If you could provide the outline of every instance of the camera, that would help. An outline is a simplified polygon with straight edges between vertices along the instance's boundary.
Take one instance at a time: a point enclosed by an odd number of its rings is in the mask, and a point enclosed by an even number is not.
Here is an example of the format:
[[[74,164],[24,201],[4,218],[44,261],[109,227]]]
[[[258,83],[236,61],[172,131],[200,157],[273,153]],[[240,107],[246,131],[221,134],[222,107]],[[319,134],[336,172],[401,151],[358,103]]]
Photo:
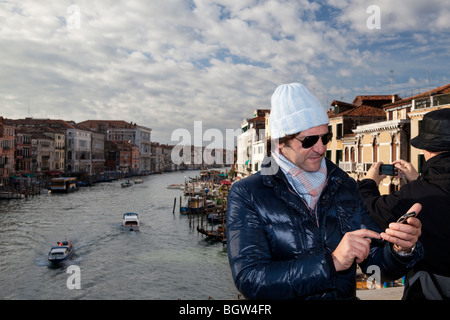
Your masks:
[[[398,169],[393,166],[395,165],[381,165],[379,169],[379,174],[382,175],[387,175],[396,176],[398,173]]]

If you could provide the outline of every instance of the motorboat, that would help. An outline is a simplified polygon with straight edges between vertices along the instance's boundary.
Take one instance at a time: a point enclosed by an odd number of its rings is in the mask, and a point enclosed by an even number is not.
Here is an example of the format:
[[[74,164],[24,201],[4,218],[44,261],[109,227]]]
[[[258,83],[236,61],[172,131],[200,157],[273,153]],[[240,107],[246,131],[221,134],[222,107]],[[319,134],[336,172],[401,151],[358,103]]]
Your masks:
[[[68,241],[66,240],[61,242],[57,242],[57,246],[53,246],[50,251],[48,255],[48,260],[53,264],[58,264],[62,262],[70,259],[74,252],[74,249],[71,241],[70,240]]]
[[[128,212],[123,214],[122,228],[123,230],[132,231],[139,231],[139,224],[140,226],[139,218],[137,213]]]
[[[135,184],[139,184],[143,183],[143,179],[139,178],[137,179],[135,179],[134,182]]]
[[[133,183],[129,182],[131,181],[127,181],[122,183],[121,182],[121,187],[124,188],[130,187],[133,186]]]

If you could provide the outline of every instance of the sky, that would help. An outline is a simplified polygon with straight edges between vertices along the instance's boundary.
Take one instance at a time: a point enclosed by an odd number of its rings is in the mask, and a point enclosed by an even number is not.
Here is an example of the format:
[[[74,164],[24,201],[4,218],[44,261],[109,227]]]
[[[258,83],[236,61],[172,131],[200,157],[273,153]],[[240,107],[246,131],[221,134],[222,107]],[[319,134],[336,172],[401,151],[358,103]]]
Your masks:
[[[174,133],[186,129],[191,135],[183,139],[201,140],[207,145],[206,129],[226,135],[225,131],[239,129],[244,118],[252,118],[254,109],[270,109],[270,98],[276,87],[282,83],[301,82],[327,106],[334,100],[352,102],[356,95],[397,93],[408,95],[450,83],[450,0],[328,0],[318,1],[296,0],[225,0],[219,1],[197,0],[109,0],[42,1],[22,0],[17,1],[0,1],[0,116],[13,119],[29,117],[71,120],[78,122],[86,120],[126,120],[152,129],[151,141],[176,145],[182,139]],[[202,127],[195,133],[194,122]]]

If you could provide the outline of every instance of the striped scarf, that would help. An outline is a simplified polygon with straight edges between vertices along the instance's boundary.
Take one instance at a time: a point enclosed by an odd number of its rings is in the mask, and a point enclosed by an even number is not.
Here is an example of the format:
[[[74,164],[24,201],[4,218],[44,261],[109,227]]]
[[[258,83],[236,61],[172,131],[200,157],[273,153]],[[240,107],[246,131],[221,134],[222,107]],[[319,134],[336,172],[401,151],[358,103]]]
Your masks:
[[[308,172],[296,166],[280,153],[277,151],[272,153],[272,155],[286,176],[289,182],[299,196],[304,199],[311,210],[315,209],[318,200],[322,191],[326,184],[327,178],[327,172],[326,163],[324,157],[322,160],[320,169],[315,172]]]

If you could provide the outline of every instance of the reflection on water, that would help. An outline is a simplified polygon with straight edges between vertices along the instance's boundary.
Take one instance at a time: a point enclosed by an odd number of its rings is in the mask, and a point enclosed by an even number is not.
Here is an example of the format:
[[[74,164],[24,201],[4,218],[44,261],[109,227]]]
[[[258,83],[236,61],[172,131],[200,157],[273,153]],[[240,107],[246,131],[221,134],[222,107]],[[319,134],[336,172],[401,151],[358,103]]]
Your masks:
[[[232,281],[226,250],[222,244],[208,241],[194,229],[190,228],[188,218],[179,214],[177,210],[172,214],[174,198],[177,198],[177,209],[182,191],[165,189],[168,184],[184,182],[185,176],[196,176],[199,171],[188,171],[143,177],[144,183],[121,189],[119,181],[82,188],[78,192],[67,194],[45,194],[21,200],[0,201],[0,299],[209,299],[237,299],[237,292]],[[51,266],[46,259],[51,246],[64,239],[72,240],[75,250],[73,258],[60,266]],[[121,231],[122,212],[139,212],[141,226],[138,232]],[[68,290],[66,283],[71,274],[65,272],[70,264],[79,265],[81,274],[81,290]]]

